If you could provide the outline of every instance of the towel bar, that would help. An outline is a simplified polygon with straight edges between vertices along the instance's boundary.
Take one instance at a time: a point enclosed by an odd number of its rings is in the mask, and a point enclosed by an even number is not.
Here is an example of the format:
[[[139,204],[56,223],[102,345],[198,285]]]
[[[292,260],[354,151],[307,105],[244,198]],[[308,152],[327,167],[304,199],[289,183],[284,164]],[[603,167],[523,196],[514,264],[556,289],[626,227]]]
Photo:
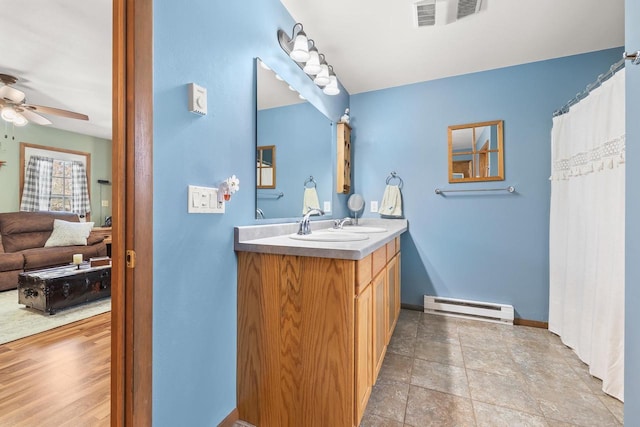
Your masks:
[[[514,193],[515,191],[515,187],[511,186],[504,188],[499,188],[477,189],[471,189],[449,190],[444,190],[437,188],[435,189],[435,193],[438,194],[442,194],[450,192],[473,192],[496,191],[507,191],[510,193]]]

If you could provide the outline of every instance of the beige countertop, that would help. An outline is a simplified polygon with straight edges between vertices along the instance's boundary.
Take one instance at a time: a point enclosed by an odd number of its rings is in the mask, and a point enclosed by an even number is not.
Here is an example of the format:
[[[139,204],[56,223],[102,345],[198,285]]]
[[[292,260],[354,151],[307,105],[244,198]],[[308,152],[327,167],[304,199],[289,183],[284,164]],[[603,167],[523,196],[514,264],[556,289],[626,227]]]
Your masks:
[[[368,239],[364,240],[341,242],[311,241],[295,240],[289,237],[292,234],[296,233],[298,229],[298,223],[274,224],[234,227],[234,250],[238,251],[300,256],[357,260],[362,259],[406,231],[408,227],[407,219],[374,219],[366,218],[359,220],[359,225],[380,227],[387,228],[386,232],[368,233]],[[311,221],[311,232],[325,230],[333,226],[333,220]]]

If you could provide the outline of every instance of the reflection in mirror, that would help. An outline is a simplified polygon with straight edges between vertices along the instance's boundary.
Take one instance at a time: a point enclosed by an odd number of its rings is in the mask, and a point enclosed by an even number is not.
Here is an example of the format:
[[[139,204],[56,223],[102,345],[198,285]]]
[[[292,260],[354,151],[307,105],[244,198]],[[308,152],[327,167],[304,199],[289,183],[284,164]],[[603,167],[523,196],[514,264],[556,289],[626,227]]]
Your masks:
[[[503,121],[499,120],[459,125],[449,126],[448,130],[449,162],[449,183],[504,180]]]
[[[257,182],[256,184],[258,189],[272,189],[276,188],[276,174],[275,151],[275,146],[258,146],[256,154],[257,162],[257,169],[256,174]]]
[[[333,184],[332,132],[332,122],[306,100],[301,99],[289,84],[276,78],[275,73],[263,65],[262,60],[256,58],[257,93],[256,160],[257,166],[256,219],[279,219],[299,217],[303,214],[305,187],[304,183],[310,176],[314,177],[318,199],[321,207],[324,201],[331,201]],[[276,160],[277,151],[277,170],[275,166]],[[273,167],[268,166],[271,160]]]

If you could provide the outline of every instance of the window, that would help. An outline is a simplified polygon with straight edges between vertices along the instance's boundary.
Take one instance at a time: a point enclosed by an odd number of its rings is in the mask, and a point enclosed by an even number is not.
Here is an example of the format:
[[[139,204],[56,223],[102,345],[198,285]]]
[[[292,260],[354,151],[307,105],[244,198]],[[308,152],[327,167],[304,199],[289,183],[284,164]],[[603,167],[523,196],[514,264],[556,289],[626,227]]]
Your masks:
[[[90,154],[82,152],[21,143],[21,194],[20,211],[62,211],[73,212],[87,217],[90,212],[90,203],[88,185],[90,174]]]
[[[51,188],[51,193],[49,199],[49,209],[52,211],[63,211],[72,212],[72,198],[73,194],[72,179],[72,161],[58,160],[54,159],[52,167]]]

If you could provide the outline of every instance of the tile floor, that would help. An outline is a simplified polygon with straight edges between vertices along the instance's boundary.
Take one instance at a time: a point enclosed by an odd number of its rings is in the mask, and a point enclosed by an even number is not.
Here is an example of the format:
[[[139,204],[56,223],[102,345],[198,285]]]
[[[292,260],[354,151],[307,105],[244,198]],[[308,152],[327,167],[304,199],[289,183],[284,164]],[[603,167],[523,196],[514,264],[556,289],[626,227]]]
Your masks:
[[[520,326],[512,326],[433,315],[403,309],[390,343],[376,384],[373,390],[360,427],[485,426],[493,427],[536,426],[564,427],[575,426],[623,426],[623,403],[601,392],[601,382],[588,374],[587,368],[570,349],[563,345],[558,337],[546,330]]]

